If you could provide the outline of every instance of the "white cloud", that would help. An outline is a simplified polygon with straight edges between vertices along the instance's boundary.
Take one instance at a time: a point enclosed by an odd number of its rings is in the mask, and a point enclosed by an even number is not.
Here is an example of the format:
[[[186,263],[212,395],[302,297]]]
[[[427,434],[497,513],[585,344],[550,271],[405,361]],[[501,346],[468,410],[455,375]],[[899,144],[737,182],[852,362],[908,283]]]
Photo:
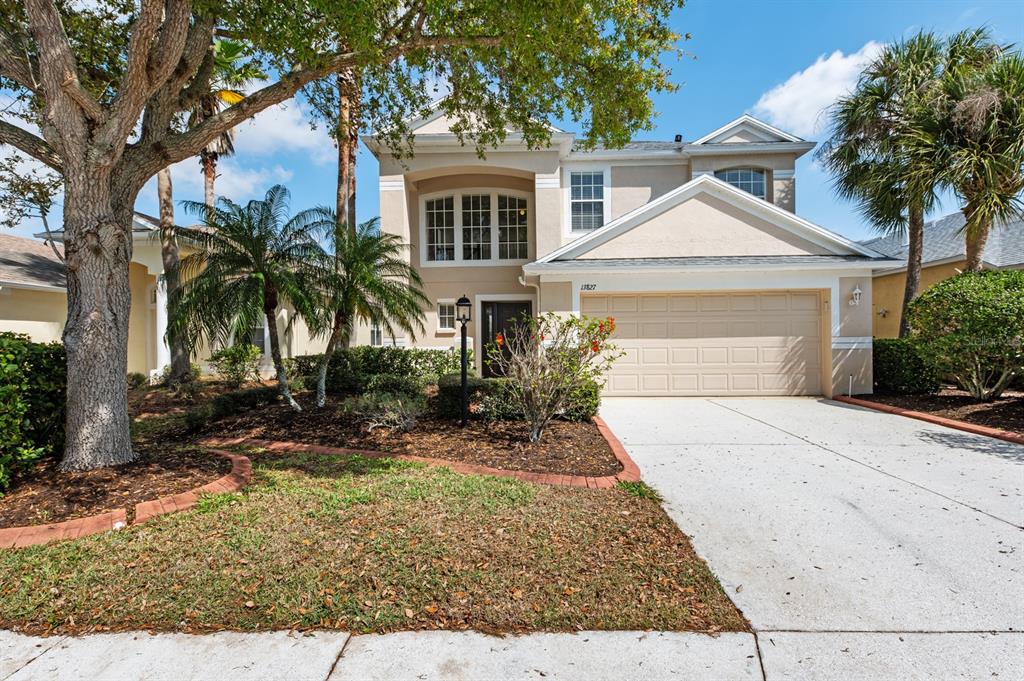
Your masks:
[[[839,98],[849,93],[855,85],[862,69],[881,52],[883,44],[870,40],[856,52],[847,55],[838,50],[827,56],[822,55],[809,67],[790,76],[784,83],[777,85],[763,94],[753,108],[753,114],[782,129],[802,137],[811,138],[821,132],[826,123],[825,110]]]
[[[324,165],[336,160],[337,156],[333,140],[321,122],[315,130],[310,127],[310,118],[304,106],[294,100],[287,103],[270,107],[237,127],[235,145],[239,154],[267,155],[282,152],[305,152],[316,165]]]

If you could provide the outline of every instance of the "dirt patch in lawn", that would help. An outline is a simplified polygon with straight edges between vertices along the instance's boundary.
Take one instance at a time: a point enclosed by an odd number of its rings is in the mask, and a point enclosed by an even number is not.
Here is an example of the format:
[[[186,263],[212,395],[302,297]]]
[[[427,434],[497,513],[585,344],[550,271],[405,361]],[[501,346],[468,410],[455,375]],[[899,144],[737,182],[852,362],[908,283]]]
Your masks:
[[[554,421],[546,429],[540,442],[529,443],[525,423],[505,421],[491,423],[474,419],[464,428],[460,428],[457,421],[426,415],[420,419],[412,432],[404,433],[376,429],[369,432],[339,409],[337,402],[329,402],[324,409],[309,408],[299,413],[279,404],[270,405],[213,423],[205,434],[221,437],[240,437],[289,441],[420,456],[483,465],[498,469],[595,477],[613,475],[621,471],[622,466],[594,424]]]
[[[879,394],[864,396],[867,400],[965,422],[1008,431],[1024,435],[1024,391],[1006,391],[1000,399],[992,402],[977,402],[965,391],[952,388],[945,388],[936,394],[920,395],[889,395]]]
[[[40,463],[25,475],[15,480],[9,492],[0,498],[0,528],[53,523],[128,508],[130,521],[136,503],[184,492],[212,481],[230,471],[231,461],[200,448],[173,446],[144,450],[135,462],[126,465],[83,472],[58,472],[59,460],[48,460]]]
[[[41,634],[144,629],[196,632],[219,630],[338,629],[363,632],[429,629],[471,629],[496,633],[593,629],[730,631],[749,627],[688,541],[655,501],[629,495],[624,489],[596,490],[537,485],[511,479],[456,474],[448,470],[393,460],[299,454],[272,454],[246,451],[255,463],[253,484],[240,494],[205,497],[194,511],[169,515],[118,532],[50,545],[0,552],[0,627]]]

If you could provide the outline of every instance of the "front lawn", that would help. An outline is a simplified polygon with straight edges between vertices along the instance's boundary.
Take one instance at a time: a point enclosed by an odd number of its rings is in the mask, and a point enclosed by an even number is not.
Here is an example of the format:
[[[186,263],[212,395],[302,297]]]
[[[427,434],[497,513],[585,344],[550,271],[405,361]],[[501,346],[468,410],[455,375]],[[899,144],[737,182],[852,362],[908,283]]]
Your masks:
[[[253,484],[242,494],[205,497],[196,510],[166,516],[111,534],[0,553],[0,627],[40,633],[133,629],[200,631],[227,629],[335,628],[362,631],[445,628],[503,632],[588,629],[745,630],[747,625],[688,541],[655,501],[637,496],[638,489],[591,490],[531,484],[509,479],[459,475],[445,469],[389,460],[248,451],[255,464]]]

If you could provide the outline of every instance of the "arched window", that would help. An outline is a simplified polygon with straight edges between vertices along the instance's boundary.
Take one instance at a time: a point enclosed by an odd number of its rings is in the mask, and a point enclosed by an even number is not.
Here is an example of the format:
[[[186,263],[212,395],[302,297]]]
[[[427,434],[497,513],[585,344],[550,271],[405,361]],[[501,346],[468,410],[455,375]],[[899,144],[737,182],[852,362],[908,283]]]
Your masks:
[[[733,168],[715,172],[716,177],[734,186],[762,199],[766,199],[766,186],[765,171],[753,168]]]

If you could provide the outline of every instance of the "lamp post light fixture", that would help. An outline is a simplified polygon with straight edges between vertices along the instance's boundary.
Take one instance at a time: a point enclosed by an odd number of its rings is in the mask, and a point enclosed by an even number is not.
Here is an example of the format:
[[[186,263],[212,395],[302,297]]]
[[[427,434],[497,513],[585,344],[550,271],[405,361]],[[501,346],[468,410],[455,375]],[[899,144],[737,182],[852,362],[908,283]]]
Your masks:
[[[456,318],[461,324],[461,420],[460,425],[463,427],[467,425],[468,417],[468,389],[467,382],[468,362],[467,339],[467,324],[471,319],[471,302],[465,294],[456,301]]]

